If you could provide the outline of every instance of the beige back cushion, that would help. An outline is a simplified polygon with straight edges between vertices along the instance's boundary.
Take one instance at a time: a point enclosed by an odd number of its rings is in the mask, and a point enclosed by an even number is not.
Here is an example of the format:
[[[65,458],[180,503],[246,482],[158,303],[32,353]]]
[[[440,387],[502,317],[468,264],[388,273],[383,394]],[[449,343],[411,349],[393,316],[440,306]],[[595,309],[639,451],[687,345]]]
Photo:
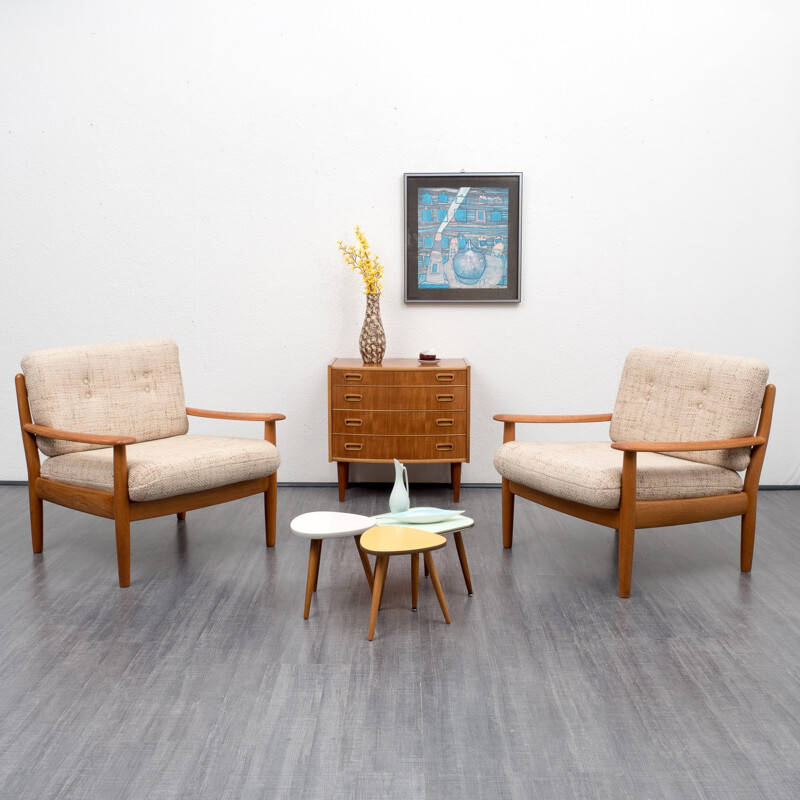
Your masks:
[[[693,351],[656,348],[636,348],[629,353],[624,366],[610,429],[612,441],[702,441],[752,436],[755,431],[769,371],[766,365],[756,359],[708,354]],[[749,448],[728,451],[696,451],[669,455],[740,471],[749,464]]]
[[[60,348],[33,352],[22,359],[21,365],[26,381],[33,421],[37,424],[74,432],[113,435],[130,435],[144,441],[185,434],[189,429],[176,343],[166,339],[148,340]],[[38,437],[37,442],[42,452],[49,456],[94,449],[95,446]]]

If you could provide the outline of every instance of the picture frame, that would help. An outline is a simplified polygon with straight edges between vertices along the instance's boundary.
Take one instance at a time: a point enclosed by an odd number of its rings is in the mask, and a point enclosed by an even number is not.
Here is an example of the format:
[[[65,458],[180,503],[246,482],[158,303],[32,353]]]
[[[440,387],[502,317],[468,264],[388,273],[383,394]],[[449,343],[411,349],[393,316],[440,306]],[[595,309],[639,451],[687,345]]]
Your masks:
[[[520,303],[521,224],[522,172],[508,173],[404,173],[405,242],[405,278],[404,303]]]

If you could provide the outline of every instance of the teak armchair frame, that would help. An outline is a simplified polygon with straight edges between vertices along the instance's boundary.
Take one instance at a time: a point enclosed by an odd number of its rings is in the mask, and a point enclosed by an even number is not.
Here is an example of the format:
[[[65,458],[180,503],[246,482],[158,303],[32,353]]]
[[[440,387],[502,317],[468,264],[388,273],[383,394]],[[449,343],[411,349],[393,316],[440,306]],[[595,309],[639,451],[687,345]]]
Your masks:
[[[55,429],[33,424],[24,374],[17,374],[15,380],[20,422],[27,467],[32,544],[34,554],[43,552],[43,500],[98,516],[114,520],[119,580],[120,587],[128,587],[130,583],[130,522],[173,514],[184,520],[186,512],[261,493],[264,493],[266,547],[275,546],[277,514],[277,474],[201,491],[141,502],[130,501],[128,490],[128,472],[126,446],[137,442],[133,436],[100,435]],[[113,447],[113,493],[41,477],[39,451],[36,441],[37,436],[108,447]],[[187,415],[225,420],[264,421],[264,439],[276,444],[275,422],[286,418],[283,414],[225,412],[186,408]]]
[[[506,479],[502,478],[502,539],[504,548],[511,548],[513,539],[514,501],[517,496],[566,514],[615,529],[618,535],[618,591],[621,598],[630,597],[635,531],[640,529],[701,522],[741,515],[740,567],[742,572],[750,572],[752,566],[759,481],[769,437],[775,397],[775,385],[769,384],[765,389],[756,435],[751,437],[698,442],[609,442],[610,447],[623,452],[620,505],[617,509],[599,508],[550,495]],[[638,452],[678,452],[732,449],[751,447],[750,460],[745,476],[742,491],[737,493],[685,499],[640,501],[636,499],[636,465]],[[493,418],[504,423],[504,443],[515,440],[517,423],[578,423],[611,421],[612,414],[551,416],[499,414]]]

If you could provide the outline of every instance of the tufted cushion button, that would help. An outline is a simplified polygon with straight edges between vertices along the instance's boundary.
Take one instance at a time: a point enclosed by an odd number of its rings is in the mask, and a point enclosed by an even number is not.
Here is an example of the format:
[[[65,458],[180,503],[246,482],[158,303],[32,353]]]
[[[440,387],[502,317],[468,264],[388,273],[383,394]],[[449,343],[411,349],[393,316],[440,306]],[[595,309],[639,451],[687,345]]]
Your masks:
[[[701,403],[699,403],[698,406],[699,409],[703,409],[703,404]]]
[[[89,383],[89,378],[87,377],[83,379],[84,384],[88,385]]]
[[[145,387],[145,392],[149,392],[150,391],[150,387],[148,386]]]

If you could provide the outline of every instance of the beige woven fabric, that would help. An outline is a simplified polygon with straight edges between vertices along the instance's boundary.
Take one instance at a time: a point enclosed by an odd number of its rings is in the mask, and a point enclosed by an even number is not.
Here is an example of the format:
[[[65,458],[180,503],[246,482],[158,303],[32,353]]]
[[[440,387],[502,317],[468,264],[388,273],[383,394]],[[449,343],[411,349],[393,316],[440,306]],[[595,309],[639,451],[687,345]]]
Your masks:
[[[265,440],[212,436],[184,435],[138,443],[127,447],[129,496],[132,501],[152,500],[231,484],[241,481],[269,476],[279,468],[280,460],[277,448]],[[44,461],[41,468],[41,476],[71,484],[108,491],[113,491],[113,447],[51,457]]]
[[[701,441],[752,436],[755,431],[769,371],[765,364],[755,359],[658,348],[636,348],[629,353],[624,366],[610,428],[610,436],[613,441]],[[731,451],[709,451],[671,454],[676,458],[686,459],[736,470],[744,470],[749,462],[749,448]]]
[[[129,435],[144,441],[185,434],[189,429],[178,357],[178,347],[167,338],[36,351],[24,357],[21,364],[26,381],[33,421],[37,424],[75,432],[110,435]],[[43,453],[52,456],[94,449],[95,446],[38,437],[37,443]]]
[[[494,466],[504,478],[551,495],[601,508],[619,508],[623,453],[612,449],[609,442],[569,443],[544,443],[512,441],[501,446],[494,456]],[[742,490],[742,480],[737,472],[720,467],[672,458],[658,453],[638,453],[637,458],[637,500],[677,499],[734,493]]]

